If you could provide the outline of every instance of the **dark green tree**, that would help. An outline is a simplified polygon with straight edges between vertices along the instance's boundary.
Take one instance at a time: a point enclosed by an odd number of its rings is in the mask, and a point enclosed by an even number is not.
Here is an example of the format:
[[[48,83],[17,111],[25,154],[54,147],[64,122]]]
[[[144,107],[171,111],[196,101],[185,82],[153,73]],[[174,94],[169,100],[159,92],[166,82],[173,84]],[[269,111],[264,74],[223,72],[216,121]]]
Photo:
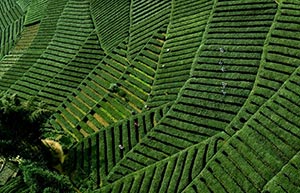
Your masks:
[[[42,143],[42,138],[43,132],[42,128],[53,112],[48,109],[46,104],[35,98],[32,98],[28,100],[21,100],[16,94],[0,93],[0,156],[3,156],[7,158],[13,158],[17,156],[21,157],[23,161],[21,161],[19,166],[21,170],[23,179],[22,183],[26,185],[30,188],[30,192],[39,193],[47,193],[74,192],[74,189],[68,177],[58,173],[51,166],[52,155],[48,148]],[[18,188],[18,184],[12,184],[12,188]]]
[[[31,162],[26,162],[26,161],[21,164],[20,168],[21,168],[24,180],[24,181],[30,188],[31,192],[40,193],[70,193],[75,192],[75,191],[68,177],[65,176],[53,171],[48,170],[45,166],[35,163]]]
[[[0,155],[7,157],[14,157],[19,155],[23,158],[28,159],[41,159],[41,154],[36,153],[39,148],[43,148],[40,139],[42,135],[42,131],[41,129],[43,125],[53,112],[47,108],[46,104],[40,101],[35,98],[25,101],[21,101],[16,94],[0,93]]]

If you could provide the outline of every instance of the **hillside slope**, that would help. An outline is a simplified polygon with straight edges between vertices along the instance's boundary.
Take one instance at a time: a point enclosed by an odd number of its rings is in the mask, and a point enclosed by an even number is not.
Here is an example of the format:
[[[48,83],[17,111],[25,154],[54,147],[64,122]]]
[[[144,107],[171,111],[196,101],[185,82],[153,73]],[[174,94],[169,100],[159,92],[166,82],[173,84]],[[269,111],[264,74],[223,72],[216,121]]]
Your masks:
[[[8,10],[1,15],[1,26],[9,26],[2,29],[1,49],[4,56],[0,61],[0,91],[16,92],[23,99],[38,96],[56,111],[46,125],[57,132],[52,135],[59,140],[62,135],[72,140],[65,166],[65,172],[81,192],[154,192],[202,192],[292,192],[300,192],[299,172],[300,130],[299,114],[300,110],[300,2],[295,0],[283,0],[278,3],[273,0],[114,0],[45,0],[19,1],[7,0],[7,4],[0,4],[0,10]],[[22,28],[20,39],[12,46],[7,46]],[[26,186],[18,184],[10,190],[26,190]],[[9,12],[18,12],[15,17],[10,16]]]

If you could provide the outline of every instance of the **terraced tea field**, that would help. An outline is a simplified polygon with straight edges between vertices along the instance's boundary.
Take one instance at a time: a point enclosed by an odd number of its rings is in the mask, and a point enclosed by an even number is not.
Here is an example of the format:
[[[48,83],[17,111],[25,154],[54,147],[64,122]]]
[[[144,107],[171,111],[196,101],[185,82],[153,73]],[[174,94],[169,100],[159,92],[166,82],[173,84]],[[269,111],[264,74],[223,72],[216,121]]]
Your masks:
[[[74,186],[81,192],[126,193],[167,193],[183,192],[216,193],[261,192],[265,193],[282,192],[296,193],[300,191],[300,45],[300,1],[290,0],[111,0],[1,0],[0,5],[0,91],[15,93],[23,100],[36,96],[48,104],[55,112],[48,121],[46,126],[55,130],[53,137],[65,136],[71,140],[64,168],[65,175],[69,176]],[[31,192],[19,177],[0,189],[6,192]]]

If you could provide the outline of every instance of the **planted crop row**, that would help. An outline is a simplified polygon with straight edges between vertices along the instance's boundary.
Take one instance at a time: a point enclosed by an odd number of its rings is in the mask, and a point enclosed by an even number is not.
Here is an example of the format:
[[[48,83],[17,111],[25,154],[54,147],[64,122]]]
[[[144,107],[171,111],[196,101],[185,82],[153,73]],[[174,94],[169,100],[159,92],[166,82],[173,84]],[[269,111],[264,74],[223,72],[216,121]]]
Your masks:
[[[206,192],[217,190],[220,192],[230,192],[239,190],[241,192],[261,192],[267,183],[272,181],[273,178],[282,174],[286,168],[284,167],[289,161],[292,162],[293,158],[300,150],[299,129],[300,124],[299,119],[299,106],[298,102],[300,98],[299,92],[300,88],[298,83],[300,79],[300,68],[298,67],[297,71],[285,82],[284,86],[263,105],[246,123],[240,130],[233,135],[211,161],[208,163],[203,171],[186,190],[186,192],[195,192],[200,190]],[[292,183],[292,179],[287,183]]]
[[[147,109],[145,103],[151,90],[151,87],[153,82],[156,69],[160,52],[164,41],[164,34],[167,28],[163,28],[154,34],[151,41],[147,44],[136,59],[131,64],[126,70],[120,78],[115,84],[111,84],[109,89],[110,93],[105,96],[104,98],[99,101],[90,114],[93,118],[92,120],[90,119],[85,128],[89,130],[87,133],[91,134],[90,131],[93,133],[98,128],[106,127],[113,123],[131,116],[132,112],[140,112],[143,108]]]
[[[16,0],[16,2],[21,8],[24,12],[26,12],[28,7],[29,7],[30,3],[31,5],[32,0]]]
[[[0,7],[1,11],[0,13],[1,17],[0,22],[0,27],[3,28],[7,27],[9,25],[15,21],[23,17],[24,16],[24,12],[22,10],[15,2],[11,1],[3,0],[5,1],[1,3]]]
[[[158,12],[162,10],[162,9],[166,9],[167,6],[170,6],[171,2],[168,0],[160,1],[156,0],[149,2],[145,1],[141,1],[133,0],[131,10],[132,8],[131,20],[132,18],[132,24],[135,25],[140,22],[144,21],[146,19],[150,17],[148,16],[154,15]],[[167,9],[169,9],[168,7]]]
[[[130,32],[129,47],[128,51],[130,59],[134,59],[138,54],[145,44],[150,40],[153,33],[168,23],[170,15],[171,9],[171,1],[167,0],[162,1],[154,1],[150,3],[146,1],[133,1],[132,3],[131,21]]]
[[[299,192],[299,188],[300,186],[299,181],[297,177],[298,176],[300,175],[299,171],[300,163],[300,158],[299,151],[282,169],[279,173],[275,176],[264,186],[263,191],[264,192]]]
[[[11,0],[4,0],[0,2],[0,9],[1,13],[4,13],[5,12],[15,5],[15,1]]]
[[[82,92],[79,94],[86,99],[80,101],[90,101],[90,104],[84,105],[86,111],[88,111],[85,117],[81,117],[84,115],[78,112],[78,108],[73,108],[72,112],[65,116],[73,120],[72,126],[81,132],[84,137],[91,134],[103,127],[105,127],[117,121],[130,116],[132,112],[139,112],[145,107],[144,105],[149,93],[150,93],[161,48],[163,44],[166,28],[164,28],[154,34],[153,38],[145,47],[135,61],[128,67],[126,56],[126,48],[125,44],[121,44],[118,49],[116,49],[107,57],[103,59],[103,63],[98,66],[82,84]],[[69,107],[76,105],[76,103],[72,105],[66,105]],[[77,120],[77,124],[75,124],[74,120]],[[120,66],[122,62],[124,67]]]
[[[139,160],[144,158],[135,157],[131,158],[131,166],[115,172],[114,176],[124,176],[128,174],[126,177],[116,181],[94,192],[108,192],[112,193],[119,192],[143,192],[141,191],[156,193],[160,193],[167,192],[171,193],[184,191],[189,184],[202,170],[205,166],[207,162],[216,152],[228,137],[226,134],[222,133],[210,139],[177,153],[173,156],[167,158],[136,172],[134,168],[142,163]],[[160,154],[148,154],[146,150],[141,153],[147,154],[149,160],[160,156]]]
[[[10,69],[12,65],[16,63],[16,61],[20,58],[20,54],[18,54],[14,53],[16,54],[11,54],[6,56],[3,58],[2,59],[0,62],[0,78],[2,77],[4,73]]]
[[[82,179],[89,177],[92,183],[97,186],[107,184],[107,175],[115,164],[133,147],[156,125],[169,109],[170,105],[166,105],[159,108],[148,111],[138,115],[134,115],[127,119],[125,119],[82,140],[70,151],[70,160],[72,160],[72,168],[70,168],[70,172],[72,172],[75,179],[76,184],[80,184]]]
[[[189,77],[191,66],[194,60],[197,50],[201,43],[203,33],[213,5],[213,1],[196,1],[192,0],[184,3],[181,1],[174,1],[171,19],[171,23],[169,25],[168,33],[166,43],[164,46],[164,50],[161,56],[159,66],[150,99],[148,102],[148,106],[153,107],[159,106],[162,104],[175,100],[180,89]],[[197,9],[197,12],[190,12],[189,9]]]
[[[10,50],[13,46],[14,45],[14,41],[10,38],[8,34],[9,34],[10,29],[12,29],[12,27],[10,27],[8,28],[3,31],[1,31],[1,41],[0,56],[1,60],[6,54],[8,54]]]
[[[9,180],[9,182],[3,186],[0,187],[0,192],[3,193],[9,193],[13,192],[24,193],[29,193],[30,191],[30,189],[24,181],[22,177],[20,176],[17,177],[11,180]]]
[[[132,112],[141,112],[142,109],[148,109],[145,107],[145,103],[151,90],[152,85],[161,49],[162,48],[165,36],[163,35],[167,28],[163,28],[154,34],[151,40],[144,48],[136,59],[131,64],[120,78],[117,83],[113,85],[110,89],[110,93],[107,95],[93,108],[95,120],[100,127],[105,127],[117,121],[121,120],[130,116]]]
[[[119,51],[114,51],[110,54],[103,58],[102,62],[99,63],[85,79],[74,93],[69,98],[64,104],[65,107],[73,106],[77,108],[70,108],[70,109],[82,111],[85,115],[89,114],[96,104],[104,98],[110,91],[109,91],[112,87],[112,85],[116,83],[122,75],[126,68],[129,64],[124,54],[127,48],[126,45],[126,40],[114,49]],[[61,127],[55,128],[59,130],[63,129],[71,133],[77,133],[75,139],[79,139],[83,137],[86,133],[79,124],[84,117],[76,117],[77,112],[73,112],[66,115],[58,113],[54,115],[59,124],[57,125],[62,125]],[[73,120],[77,119],[77,123],[66,126],[67,123],[69,123],[68,118]],[[63,120],[66,119],[65,123],[59,120]]]
[[[101,44],[106,51],[111,51],[128,36],[130,20],[129,16],[130,8],[130,1],[114,0],[115,1],[106,0],[102,1],[94,0],[91,3],[91,12],[94,23],[100,39],[101,40]]]
[[[66,96],[74,91],[88,74],[92,71],[105,55],[101,47],[97,36],[93,31],[81,48],[75,58],[56,75],[39,91],[38,96],[45,96],[48,98],[46,102],[51,105],[55,107],[59,106],[64,100]],[[64,96],[63,100],[57,100],[57,95]],[[55,91],[56,87],[61,89],[59,92]],[[54,87],[54,93],[49,91]]]
[[[28,8],[25,20],[25,25],[30,25],[37,22],[41,21],[45,14],[48,2],[48,0],[32,0],[29,7]]]
[[[29,47],[31,45],[32,41],[36,35],[39,25],[35,25],[33,26],[25,27],[24,31],[22,33],[21,40],[20,38],[14,48],[10,51],[10,54],[5,56],[0,62],[0,78],[14,65],[15,65],[20,58],[26,51]]]
[[[1,36],[1,45],[5,45],[4,44],[9,42],[10,41],[16,41],[17,39],[17,37],[22,30],[23,28],[24,16],[20,9],[17,6],[10,11],[14,12],[16,13],[10,13],[14,15],[1,15],[1,16],[4,21],[1,22],[4,22],[0,24],[1,25],[0,27],[2,35]]]
[[[255,9],[258,14],[263,18],[254,25],[263,27],[255,28],[249,28],[249,22],[246,18],[252,19],[252,14],[247,15],[240,11],[245,8],[244,2],[240,5],[236,4],[234,9],[232,15],[227,12],[221,12],[220,10],[231,5],[224,2],[217,3],[214,15],[207,30],[206,43],[201,47],[199,57],[193,68],[191,75],[194,79],[186,87],[179,99],[179,105],[173,109],[175,118],[177,110],[179,112],[178,117],[184,112],[185,121],[190,120],[195,120],[195,126],[198,124],[205,128],[209,127],[209,131],[203,132],[203,136],[211,136],[215,131],[222,130],[228,125],[238,112],[246,100],[253,86],[256,76],[262,55],[264,42],[273,20],[276,9],[275,5],[270,1],[265,2],[261,2],[264,6],[268,5],[269,9],[274,13],[256,10],[257,4],[246,3],[247,9]],[[190,114],[184,110],[190,107],[192,101],[197,104],[194,112],[200,112]],[[224,24],[223,28],[227,34],[217,26],[221,23]],[[240,36],[244,44],[236,44]],[[226,17],[231,26],[226,27]],[[242,20],[239,22],[231,22],[232,19],[237,20]],[[206,124],[201,120],[206,120]],[[252,43],[255,39],[255,44]]]
[[[0,60],[4,56],[9,53],[10,50],[14,45],[17,40],[17,38],[23,29],[24,17],[24,13],[18,5],[9,1],[4,1],[2,4],[2,9],[0,13]]]
[[[55,35],[45,51],[33,66],[24,74],[22,78],[17,81],[16,84],[22,84],[19,82],[27,83],[23,81],[23,80],[29,77],[33,77],[41,80],[34,85],[40,87],[36,90],[40,90],[60,72],[69,64],[76,55],[84,42],[93,29],[92,19],[89,16],[89,2],[86,1],[82,2],[73,1],[69,1],[66,5],[64,10],[61,15],[58,21],[56,28]],[[13,84],[10,89],[16,92],[22,92],[22,90],[18,90],[14,88]],[[37,94],[34,89],[30,95],[35,95]],[[25,98],[30,97],[25,94],[24,96]],[[74,15],[79,13],[80,13],[80,16]],[[55,93],[60,93],[61,89]],[[66,33],[65,28],[68,28],[67,32]],[[30,82],[30,86],[34,83]],[[82,25],[79,28],[78,24]],[[51,90],[55,92],[55,89]],[[79,4],[81,6],[76,6]]]
[[[42,20],[39,26],[38,31],[33,41],[28,50],[23,55],[16,64],[11,67],[4,75],[0,83],[0,90],[6,90],[13,84],[22,77],[27,70],[38,60],[48,45],[55,33],[55,30],[58,19],[67,1],[66,0],[60,1],[62,0],[56,0],[49,4],[46,11],[48,16]]]
[[[226,130],[231,133],[237,131],[258,109],[264,103],[276,92],[296,69],[299,65],[299,38],[298,34],[295,30],[295,26],[299,26],[298,19],[291,15],[300,13],[299,7],[289,3],[283,3],[280,7],[273,24],[272,29],[266,41],[265,50],[261,64],[261,67],[258,73],[253,91],[248,97],[247,101],[236,118],[231,123]],[[285,24],[288,20],[289,25]]]
[[[249,51],[245,53],[245,61],[239,57],[235,57],[240,61],[236,63],[248,64],[249,60],[256,62],[257,66],[253,67],[251,62],[248,66],[243,65],[235,67],[230,66],[231,72],[220,70],[220,64],[215,65],[207,64],[207,58],[231,59],[234,54],[240,54],[228,45],[225,50],[222,45],[222,33],[219,33],[220,38],[219,42],[221,50],[208,43],[203,43],[199,52],[198,60],[194,64],[192,74],[193,78],[187,82],[180,93],[178,99],[165,118],[148,134],[146,138],[124,157],[114,171],[122,170],[130,166],[131,162],[127,157],[142,157],[140,166],[135,168],[137,170],[154,163],[164,158],[215,135],[223,130],[230,122],[238,112],[247,98],[251,89],[256,76],[256,73],[261,56],[264,39],[261,39],[261,47],[260,52],[256,53],[256,49],[252,53],[249,48],[243,48]],[[150,154],[160,154],[162,157],[155,159],[147,159],[148,156],[138,153],[143,150]],[[265,31],[263,32],[266,36],[271,25],[272,15],[269,19],[265,21]],[[209,27],[203,38],[210,39],[210,32],[214,30],[214,27]],[[170,94],[165,89],[165,94],[159,100],[166,102]],[[173,75],[168,85],[171,85],[178,82],[177,75],[174,79]],[[209,22],[209,26],[214,26],[214,14]],[[207,55],[206,49],[211,49],[210,55]],[[217,3],[215,8],[217,11],[218,6],[224,6]],[[156,81],[158,81],[158,73]],[[240,17],[239,15],[234,17]],[[249,41],[253,40],[249,38]]]

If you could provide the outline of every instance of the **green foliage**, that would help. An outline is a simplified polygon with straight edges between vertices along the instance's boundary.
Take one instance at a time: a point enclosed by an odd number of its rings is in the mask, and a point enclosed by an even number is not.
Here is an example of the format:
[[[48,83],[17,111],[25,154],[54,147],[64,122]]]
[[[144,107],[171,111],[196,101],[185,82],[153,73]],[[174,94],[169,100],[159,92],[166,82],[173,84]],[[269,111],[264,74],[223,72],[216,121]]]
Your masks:
[[[132,0],[131,7],[131,11],[130,13],[131,19],[129,44],[128,55],[130,59],[134,59],[138,55],[140,51],[147,42],[150,41],[152,34],[167,23],[170,16],[171,4],[172,1],[168,0],[160,0],[144,1]]]
[[[0,192],[3,193],[27,193],[29,192],[29,188],[27,186],[24,182],[21,176],[19,176],[11,180],[4,186],[0,187]]]
[[[23,162],[20,167],[22,171],[24,179],[24,181],[30,188],[31,192],[52,193],[69,193],[74,192],[73,187],[69,179],[65,176],[49,170],[45,167],[42,165],[30,162]]]
[[[36,22],[41,20],[44,16],[45,12],[45,10],[47,7],[48,0],[32,0],[29,7],[28,6],[28,11],[26,15],[25,21],[25,25],[28,25]]]
[[[91,0],[91,14],[96,29],[102,45],[104,49],[110,52],[128,35],[130,18],[129,17],[129,13],[130,1],[126,0],[112,0],[114,1],[106,0],[101,1],[97,0]]]
[[[17,40],[19,35],[23,29],[22,24],[23,23],[22,18],[23,18],[25,14],[24,13],[20,7],[16,2],[17,1],[6,0],[2,0],[0,3],[0,10],[1,8],[0,17],[0,34],[1,38],[0,45],[0,60],[4,56],[9,53],[10,49],[12,49],[15,44]]]
[[[300,73],[299,2],[292,0],[251,0],[235,1],[183,0],[121,1],[93,0],[89,1],[49,0],[49,4],[33,48],[39,48],[44,54],[35,56],[38,60],[30,70],[18,71],[13,64],[11,73],[5,73],[0,81],[0,89],[19,90],[23,99],[35,93],[44,98],[48,105],[59,106],[59,112],[48,123],[56,129],[59,136],[47,131],[52,139],[59,140],[67,149],[72,142],[68,136],[80,142],[72,147],[64,165],[64,172],[68,174],[79,189],[85,193],[98,191],[104,192],[299,192],[300,141],[299,130]],[[0,99],[1,108],[0,137],[2,154],[21,154],[30,158],[40,150],[39,139],[45,130],[39,129],[47,118],[41,120],[41,115],[49,113],[43,103],[29,101],[21,102],[16,95],[8,95]],[[73,188],[68,178],[48,170],[51,161],[37,163],[27,162],[22,165],[24,181],[14,181],[5,188],[0,188],[0,192],[20,192],[19,187],[29,186],[31,192],[72,192]],[[96,33],[88,40],[83,44],[84,39],[94,28]],[[20,78],[16,85],[13,76],[8,78],[7,74]],[[46,0],[32,0],[32,2],[46,2]],[[42,15],[43,6],[37,12]],[[28,2],[31,0],[18,0],[18,2]],[[108,53],[105,58],[102,48]],[[88,68],[83,67],[92,60]],[[95,25],[91,25],[91,15]],[[72,96],[64,97],[72,91]],[[46,153],[40,157],[45,160]],[[7,30],[4,34],[9,34],[11,30]],[[40,19],[33,18],[34,23]],[[173,104],[168,107],[162,104]],[[95,50],[102,51],[99,55]],[[116,47],[124,39],[123,43]]]
[[[16,1],[17,3],[23,11],[25,13],[26,12],[28,7],[30,4],[32,0],[18,0]]]
[[[24,158],[31,159],[34,157],[37,157],[34,150],[40,143],[40,138],[42,134],[41,126],[42,126],[52,113],[51,110],[47,109],[46,104],[33,98],[27,101],[21,101],[16,94],[2,93],[0,95],[0,141],[1,148],[0,150],[0,154],[5,156],[12,157],[18,155]]]

